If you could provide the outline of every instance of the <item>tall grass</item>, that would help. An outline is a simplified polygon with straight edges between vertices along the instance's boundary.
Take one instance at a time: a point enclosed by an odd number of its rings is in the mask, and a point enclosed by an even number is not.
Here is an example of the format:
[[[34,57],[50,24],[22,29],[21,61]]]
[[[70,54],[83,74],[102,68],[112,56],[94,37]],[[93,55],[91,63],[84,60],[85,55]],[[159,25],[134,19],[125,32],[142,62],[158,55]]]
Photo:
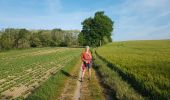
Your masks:
[[[156,41],[138,41],[120,42],[112,43],[104,46],[97,49],[97,54],[106,61],[112,65],[112,67],[116,69],[134,88],[139,91],[142,95],[147,96],[151,99],[170,99],[170,72],[169,74],[170,68],[170,40],[158,40]]]
[[[112,100],[114,98],[120,100],[143,100],[144,98],[140,95],[128,84],[124,81],[122,79],[117,72],[113,70],[109,67],[107,63],[102,60],[97,56],[95,56],[94,64],[95,64],[94,68],[96,69],[97,73],[98,73],[103,85],[108,89],[109,89]]]

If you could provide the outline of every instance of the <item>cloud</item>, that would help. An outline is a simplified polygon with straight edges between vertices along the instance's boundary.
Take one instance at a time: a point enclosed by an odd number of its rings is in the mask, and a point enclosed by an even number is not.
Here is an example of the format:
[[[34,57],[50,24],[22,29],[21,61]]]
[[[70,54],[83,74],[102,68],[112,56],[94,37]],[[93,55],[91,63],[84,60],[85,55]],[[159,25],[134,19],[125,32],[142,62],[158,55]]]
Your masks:
[[[81,22],[86,18],[94,15],[95,12],[101,10],[105,11],[106,15],[108,15],[115,23],[114,30],[112,38],[117,41],[124,40],[143,39],[147,39],[170,38],[169,34],[170,30],[170,25],[169,27],[170,19],[170,0],[125,0],[122,2],[117,3],[111,4],[104,5],[101,7],[95,4],[95,8],[90,4],[84,7],[78,6],[78,7],[71,2],[70,7],[74,6],[73,9],[75,10],[70,10],[70,8],[66,8],[68,5],[66,1],[60,0],[41,0],[41,2],[38,0],[29,0],[21,2],[23,0],[8,0],[11,2],[7,2],[7,0],[0,0],[0,28],[4,28],[9,27],[19,28],[38,29],[42,28],[47,29],[57,28],[68,29],[77,29],[81,30],[82,26],[81,27]],[[90,9],[86,9],[89,5]],[[18,2],[20,4],[18,7]]]
[[[53,15],[58,14],[59,14],[60,10],[61,12],[62,6],[61,1],[59,0],[45,0],[46,5],[47,3],[47,8],[48,14],[53,14],[51,15],[55,14]]]
[[[143,39],[147,39],[170,38],[170,31],[169,33],[170,27],[169,25],[170,21],[170,1],[168,0],[126,0],[127,1],[117,6],[108,8],[107,10],[108,12],[112,11],[111,16],[117,16],[115,22],[115,29],[113,39],[118,41],[120,40],[124,40]],[[166,33],[161,33],[164,32]]]

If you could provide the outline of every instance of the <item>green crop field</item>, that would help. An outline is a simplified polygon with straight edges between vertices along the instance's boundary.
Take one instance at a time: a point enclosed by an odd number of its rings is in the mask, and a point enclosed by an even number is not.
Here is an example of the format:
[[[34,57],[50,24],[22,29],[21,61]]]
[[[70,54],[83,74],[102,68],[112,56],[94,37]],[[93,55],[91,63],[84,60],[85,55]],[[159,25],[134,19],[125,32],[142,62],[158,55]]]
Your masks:
[[[113,70],[116,70],[119,74],[124,79],[134,87],[134,89],[144,96],[148,97],[151,99],[169,99],[170,97],[170,40],[149,40],[147,41],[136,41],[120,42],[116,42],[97,48],[96,52],[99,57],[109,63],[113,68]]]
[[[79,56],[82,49],[76,48],[35,48],[37,49],[17,50],[13,50],[5,52],[1,52],[0,55],[0,98],[7,98],[5,99],[11,98],[22,97],[26,96],[31,93],[30,92],[43,83],[51,76],[56,73],[65,66],[72,61],[78,56]]]
[[[93,61],[92,80],[88,80],[88,74],[86,71],[84,82],[79,81],[81,73],[81,63],[80,55],[83,49],[81,48],[72,48],[58,47],[52,48],[48,47],[44,48],[34,48],[22,50],[16,50],[4,51],[0,52],[0,99],[4,100],[9,99],[13,99],[20,100],[24,99],[29,100],[44,100],[67,99],[73,99],[78,98],[81,100],[87,100],[85,99],[94,100],[103,99],[132,100],[149,100],[147,99],[156,100],[165,100],[170,99],[170,57],[170,40],[148,40],[146,41],[135,41],[115,42],[96,48],[91,48],[92,53],[93,57]]]

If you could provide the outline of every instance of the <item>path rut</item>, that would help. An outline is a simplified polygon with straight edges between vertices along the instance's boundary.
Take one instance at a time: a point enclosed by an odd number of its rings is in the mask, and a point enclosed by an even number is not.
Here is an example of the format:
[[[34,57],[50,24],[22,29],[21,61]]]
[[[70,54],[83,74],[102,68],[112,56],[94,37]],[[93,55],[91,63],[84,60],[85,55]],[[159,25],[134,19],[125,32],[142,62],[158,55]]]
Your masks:
[[[81,84],[80,80],[78,80],[77,79],[77,83],[76,92],[75,90],[74,98],[72,99],[76,100],[80,100],[81,92],[80,94],[81,90]],[[81,78],[81,71],[80,69],[79,75],[79,79]]]
[[[88,70],[86,70],[85,77],[84,76],[84,81],[82,82],[80,81],[82,70],[81,71],[81,67],[80,65],[82,64],[80,64],[76,66],[75,70],[74,70],[72,75],[69,75],[69,78],[62,93],[60,98],[57,99],[60,100],[105,100],[104,96],[103,91],[99,83],[96,75],[94,70],[92,68],[92,76],[91,80],[88,80]]]

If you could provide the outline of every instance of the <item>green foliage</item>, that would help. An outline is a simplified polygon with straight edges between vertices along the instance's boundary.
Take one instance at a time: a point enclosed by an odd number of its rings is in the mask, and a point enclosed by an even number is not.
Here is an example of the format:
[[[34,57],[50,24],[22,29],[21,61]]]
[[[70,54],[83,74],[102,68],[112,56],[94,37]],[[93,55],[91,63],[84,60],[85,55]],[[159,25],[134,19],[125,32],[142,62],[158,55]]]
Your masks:
[[[112,42],[111,35],[112,35],[113,27],[113,22],[108,16],[104,15],[104,12],[102,11],[98,12],[96,12],[94,18],[90,18],[92,17],[86,19],[82,22],[83,28],[80,34],[79,33],[79,38],[78,38],[80,45],[85,45],[96,46],[100,46],[100,44],[101,42],[101,45],[106,44],[108,42]]]
[[[71,40],[73,40],[72,33],[67,33],[65,36],[65,40],[66,46],[71,46],[71,45],[73,41]]]
[[[41,42],[38,34],[36,33],[32,33],[31,37],[30,38],[30,46],[33,47],[42,47],[42,43]]]
[[[64,32],[60,29],[53,29],[51,33],[52,39],[54,46],[60,46],[60,45],[64,40],[63,36],[64,38]]]
[[[47,31],[39,31],[38,35],[39,33],[39,38],[41,42],[43,47],[46,47],[51,45],[51,36],[50,32],[46,30]]]
[[[10,34],[6,33],[4,33],[3,35],[2,33],[1,40],[1,44],[0,42],[1,46],[1,49],[11,49],[13,45],[13,41],[11,39]]]
[[[11,29],[6,29],[2,32],[1,33],[0,41],[1,49],[10,49],[14,47],[14,43],[16,42],[16,38],[15,40],[16,35],[14,35],[18,33],[18,30],[14,31],[16,30],[14,29],[9,28]]]
[[[80,32],[78,36],[78,39],[79,45],[85,45],[85,39],[82,32]]]
[[[149,97],[154,100],[159,99],[159,100],[164,99],[169,99],[170,97],[169,92],[170,94],[170,72],[169,74],[170,66],[170,62],[169,64],[170,58],[170,40],[151,40],[149,41],[138,41],[120,42],[112,43],[104,46],[97,49],[97,53],[104,59],[108,62],[112,64],[115,69],[133,86],[136,90],[140,91],[140,93]]]
[[[18,29],[8,28],[3,31],[0,31],[0,50],[2,49],[7,50],[5,49],[22,48],[38,47],[59,46],[69,46],[78,45],[77,42],[77,33],[80,31],[74,30],[67,30],[67,31],[59,29],[47,30],[34,30]]]
[[[105,44],[109,43],[110,40],[105,36],[103,38],[103,44]]]
[[[28,30],[24,29],[20,29],[18,34],[18,38],[16,39],[17,41],[17,45],[16,43],[17,47],[18,48],[29,48],[30,46],[30,40],[29,42],[30,38],[30,32]]]

